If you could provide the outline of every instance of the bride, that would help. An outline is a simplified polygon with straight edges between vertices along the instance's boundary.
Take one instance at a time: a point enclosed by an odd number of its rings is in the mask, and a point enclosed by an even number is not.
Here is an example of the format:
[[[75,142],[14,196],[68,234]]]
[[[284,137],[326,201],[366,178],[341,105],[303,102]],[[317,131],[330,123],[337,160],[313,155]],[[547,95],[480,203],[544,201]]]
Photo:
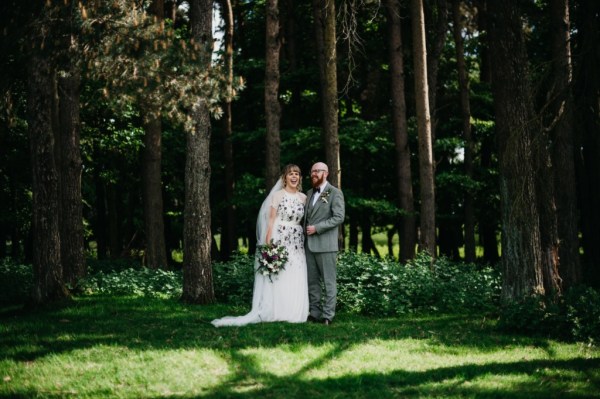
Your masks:
[[[288,261],[283,270],[270,278],[261,274],[255,274],[255,278],[251,311],[246,315],[235,317],[229,316],[214,320],[210,323],[217,327],[226,326],[241,326],[253,323],[279,321],[285,321],[295,323],[306,322],[309,311],[307,280],[307,271],[304,247],[304,235],[301,222],[304,214],[305,194],[301,193],[301,175],[300,168],[296,165],[290,164],[285,167],[281,177],[272,189],[260,208],[257,220],[257,244],[261,245],[272,241],[285,246],[288,252]],[[255,259],[255,272],[258,265]]]

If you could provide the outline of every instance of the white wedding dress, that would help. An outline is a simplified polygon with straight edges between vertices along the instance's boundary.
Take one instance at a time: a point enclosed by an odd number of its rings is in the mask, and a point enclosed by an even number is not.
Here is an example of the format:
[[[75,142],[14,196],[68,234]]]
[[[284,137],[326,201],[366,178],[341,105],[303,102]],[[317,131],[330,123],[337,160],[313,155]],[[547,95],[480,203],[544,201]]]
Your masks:
[[[291,194],[282,189],[280,180],[271,191],[261,208],[257,222],[257,240],[259,244],[264,244],[266,233],[266,222],[270,207],[274,207],[276,211],[276,218],[272,232],[272,240],[285,246],[289,252],[288,261],[283,270],[271,277],[255,274],[252,308],[248,314],[236,317],[229,316],[214,320],[210,323],[217,327],[226,326],[241,326],[254,323],[280,321],[295,323],[305,322],[309,313],[309,306],[307,280],[307,270],[304,246],[304,237],[302,221],[306,196],[300,193]],[[255,261],[255,270],[258,265]]]

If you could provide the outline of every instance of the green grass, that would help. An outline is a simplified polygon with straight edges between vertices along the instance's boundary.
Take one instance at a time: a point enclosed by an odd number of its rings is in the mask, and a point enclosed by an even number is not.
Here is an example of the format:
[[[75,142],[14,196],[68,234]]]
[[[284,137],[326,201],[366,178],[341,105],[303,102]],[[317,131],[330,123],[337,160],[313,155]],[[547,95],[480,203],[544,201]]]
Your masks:
[[[586,345],[501,333],[495,327],[495,321],[481,315],[409,316],[398,318],[372,318],[340,313],[332,325],[269,323],[237,328],[214,328],[208,321],[226,314],[241,314],[247,310],[219,305],[195,306],[160,299],[111,297],[83,297],[63,307],[32,311],[5,309],[0,311],[0,398],[250,398],[393,398],[581,398],[600,397],[600,349]]]

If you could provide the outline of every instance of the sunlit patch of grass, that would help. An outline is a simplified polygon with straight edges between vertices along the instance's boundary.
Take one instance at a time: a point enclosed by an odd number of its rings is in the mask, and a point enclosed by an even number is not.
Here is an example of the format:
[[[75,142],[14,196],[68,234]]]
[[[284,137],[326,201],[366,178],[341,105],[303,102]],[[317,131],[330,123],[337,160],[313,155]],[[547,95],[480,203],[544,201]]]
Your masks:
[[[131,398],[253,397],[268,398],[292,398],[437,397],[530,398],[597,397],[600,384],[600,349],[591,346],[502,333],[495,329],[495,321],[483,315],[428,315],[381,318],[339,314],[333,325],[269,323],[236,328],[214,328],[208,321],[223,314],[240,314],[246,310],[217,305],[193,306],[160,299],[113,297],[77,298],[67,307],[29,312],[7,312],[0,315],[0,397]]]

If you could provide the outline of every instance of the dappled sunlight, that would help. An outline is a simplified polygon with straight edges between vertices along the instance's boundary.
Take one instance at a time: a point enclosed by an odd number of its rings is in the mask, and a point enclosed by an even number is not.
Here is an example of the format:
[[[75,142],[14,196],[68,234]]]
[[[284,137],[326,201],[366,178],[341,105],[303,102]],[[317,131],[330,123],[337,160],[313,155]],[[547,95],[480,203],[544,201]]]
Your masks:
[[[568,397],[588,397],[600,387],[600,353],[594,346],[502,333],[485,315],[438,315],[377,318],[340,313],[331,327],[315,324],[264,323],[242,327],[216,328],[209,323],[211,319],[232,310],[222,306],[191,306],[172,301],[126,298],[95,298],[75,301],[71,307],[4,315],[0,351],[0,396],[10,393],[11,397],[112,397],[133,398],[310,397],[320,398],[340,396],[349,398],[378,397],[492,397],[525,398]]]

